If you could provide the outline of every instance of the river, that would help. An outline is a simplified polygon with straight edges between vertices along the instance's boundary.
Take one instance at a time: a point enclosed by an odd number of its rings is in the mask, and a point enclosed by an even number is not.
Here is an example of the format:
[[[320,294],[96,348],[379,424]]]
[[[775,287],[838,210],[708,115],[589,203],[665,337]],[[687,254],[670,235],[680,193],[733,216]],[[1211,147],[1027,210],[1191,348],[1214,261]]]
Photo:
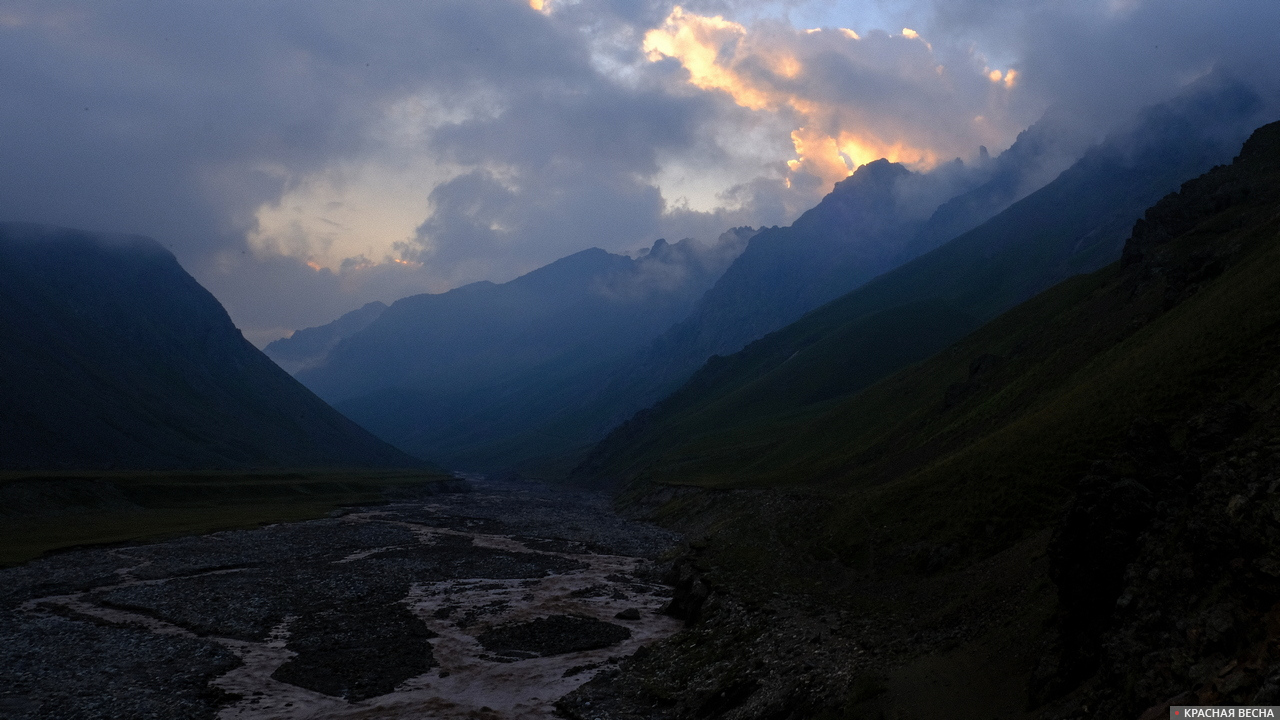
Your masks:
[[[8,718],[349,718],[549,718],[561,697],[640,647],[675,633],[680,624],[658,612],[670,593],[659,581],[655,561],[677,541],[670,532],[617,517],[602,497],[479,479],[471,482],[473,491],[404,498],[386,505],[345,509],[328,518],[142,544],[61,553],[0,572],[0,716]]]

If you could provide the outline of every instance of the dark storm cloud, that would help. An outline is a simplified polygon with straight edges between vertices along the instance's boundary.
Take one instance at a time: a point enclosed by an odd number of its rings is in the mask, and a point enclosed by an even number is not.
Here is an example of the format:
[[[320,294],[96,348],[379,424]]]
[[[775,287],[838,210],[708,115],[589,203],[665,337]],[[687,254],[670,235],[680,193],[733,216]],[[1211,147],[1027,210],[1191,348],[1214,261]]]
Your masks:
[[[1035,3],[1018,0],[933,0],[918,7],[916,13],[935,35],[953,44],[976,43],[1016,62],[1026,94],[1036,96],[1042,104],[1055,103],[1075,113],[1082,122],[1102,127],[1145,106],[1168,98],[1197,78],[1216,70],[1247,82],[1273,99],[1280,84],[1280,65],[1275,48],[1276,29],[1280,27],[1280,4],[1266,0],[1225,0],[1209,3],[1187,0],[1041,0]]]
[[[278,199],[299,178],[372,150],[371,132],[387,103],[421,92],[443,107],[487,96],[498,109],[497,119],[462,122],[433,140],[437,152],[464,163],[499,163],[523,179],[523,192],[499,191],[492,203],[524,203],[543,216],[595,210],[580,232],[596,232],[608,216],[653,229],[656,193],[635,179],[653,168],[653,145],[683,143],[697,102],[618,92],[592,68],[582,34],[517,2],[347,3],[6,3],[0,22],[0,122],[7,132],[0,150],[0,184],[7,217],[155,235],[174,248],[181,260],[217,292],[242,324],[269,324],[281,305],[317,306],[309,297],[334,284],[299,262],[266,262],[243,251],[258,206]],[[445,212],[431,222],[442,228],[441,242],[465,243],[464,228],[451,226],[449,186],[436,196]],[[562,232],[559,246],[540,254],[507,245],[525,260],[549,260],[569,243],[584,246],[584,236]],[[231,274],[244,274],[278,288],[251,291]],[[551,237],[555,217],[536,220]],[[628,16],[600,16],[615,26]]]
[[[412,256],[427,262],[453,263],[484,258],[541,263],[597,243],[611,248],[641,245],[653,238],[665,207],[661,193],[647,179],[658,171],[658,154],[695,146],[700,124],[713,121],[713,98],[675,97],[653,88],[625,90],[594,80],[579,87],[559,79],[533,87],[521,87],[498,115],[451,124],[435,132],[431,141],[443,159],[462,165],[483,167],[438,186],[430,195],[431,214],[418,230]]]
[[[486,171],[478,170],[448,181],[431,192],[433,212],[418,230],[418,241],[423,249],[412,248],[406,255],[426,263],[443,261],[447,265],[469,262],[501,262],[508,266],[514,258],[527,258],[533,262],[544,262],[545,255],[561,256],[583,249],[582,239],[619,239],[633,243],[655,234],[664,203],[656,187],[613,174],[577,172],[572,167],[566,174],[547,168],[535,177],[521,177],[515,187],[499,181]],[[531,191],[528,186],[545,182],[547,187]],[[486,268],[503,272],[505,266]]]
[[[797,102],[766,109],[747,109],[723,90],[695,88],[682,62],[646,55],[645,34],[673,16],[670,0],[547,1],[547,15],[518,0],[351,3],[18,2],[0,6],[0,217],[154,235],[226,304],[234,319],[260,343],[276,332],[323,322],[365,302],[481,279],[501,280],[584,247],[636,248],[660,236],[714,238],[731,225],[785,223],[823,194],[843,162],[817,142],[840,126],[886,135],[900,131],[939,151],[938,162],[974,150],[981,136],[960,127],[978,112],[1005,119],[993,133],[1006,141],[1051,104],[1072,108],[1081,127],[1097,130],[1141,105],[1163,99],[1213,67],[1274,88],[1278,71],[1271,45],[1280,10],[1275,2],[927,0],[883,3],[877,12],[922,32],[919,40],[863,30],[863,45],[853,46],[834,32],[808,34],[779,20],[751,21],[760,8],[803,5],[804,1],[697,0],[683,4],[689,15],[743,18],[738,79]],[[422,187],[395,198],[408,221],[375,244],[388,253],[399,240],[407,265],[332,239],[359,234],[341,212],[365,201],[364,218],[382,218],[382,189],[421,176]],[[793,131],[809,119],[809,160],[789,169]],[[686,169],[705,198],[693,208],[682,205],[675,183]],[[987,60],[998,69],[1017,68],[1017,82],[1008,93],[982,76]],[[776,72],[781,50],[802,61],[803,70],[788,78]],[[940,82],[934,62],[954,73]],[[367,182],[363,196],[342,193]],[[805,116],[797,107],[827,108]]]

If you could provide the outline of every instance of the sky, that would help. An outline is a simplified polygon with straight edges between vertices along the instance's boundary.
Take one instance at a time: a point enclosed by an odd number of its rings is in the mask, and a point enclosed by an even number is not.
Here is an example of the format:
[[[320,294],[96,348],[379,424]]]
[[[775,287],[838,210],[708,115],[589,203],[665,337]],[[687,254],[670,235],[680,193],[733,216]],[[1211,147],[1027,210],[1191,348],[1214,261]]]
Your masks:
[[[1272,98],[1280,84],[1279,3],[1269,0],[799,0],[489,0],[88,2],[0,0],[0,218],[155,236],[221,301],[248,339],[259,345],[371,302],[448,289],[479,280],[501,282],[589,246],[632,253],[659,238],[713,241],[731,226],[788,224],[861,164],[884,156],[921,172],[958,157],[971,163],[984,145],[995,155],[1052,106],[1093,137],[1142,106],[1163,100],[1213,70],[1228,72]]]

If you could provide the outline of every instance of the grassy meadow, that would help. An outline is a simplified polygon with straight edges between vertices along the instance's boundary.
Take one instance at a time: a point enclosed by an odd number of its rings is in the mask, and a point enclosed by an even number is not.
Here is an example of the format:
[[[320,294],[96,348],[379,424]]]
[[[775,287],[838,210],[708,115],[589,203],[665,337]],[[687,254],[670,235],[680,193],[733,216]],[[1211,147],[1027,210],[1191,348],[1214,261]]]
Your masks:
[[[151,541],[177,536],[319,518],[343,506],[380,503],[396,493],[434,490],[450,480],[448,476],[428,471],[344,470],[237,472],[116,472],[0,473],[0,566],[20,563],[54,551],[84,546]]]

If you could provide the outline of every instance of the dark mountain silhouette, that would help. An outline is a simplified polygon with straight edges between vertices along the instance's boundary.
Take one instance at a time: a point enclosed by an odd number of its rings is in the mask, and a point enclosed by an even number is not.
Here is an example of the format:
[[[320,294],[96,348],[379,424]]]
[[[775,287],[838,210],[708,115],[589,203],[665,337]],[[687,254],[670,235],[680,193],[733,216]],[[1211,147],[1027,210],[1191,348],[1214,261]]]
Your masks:
[[[670,394],[712,355],[735,352],[749,342],[783,326],[816,307],[978,225],[1045,183],[1077,159],[1087,143],[1053,110],[1019,136],[1013,145],[993,160],[985,154],[972,168],[956,161],[924,174],[881,160],[861,167],[791,226],[762,229],[698,303],[691,314],[614,367],[599,370],[576,396],[578,400],[521,432],[530,441],[524,449],[493,456],[492,461],[522,460],[521,472],[554,476],[590,445],[639,410]],[[538,455],[555,456],[551,461],[534,459]]]
[[[884,159],[862,166],[790,226],[762,229],[702,300],[693,315],[665,335],[657,353],[668,353],[678,365],[689,360],[700,366],[709,355],[735,352],[750,342],[799,318],[805,313],[980,224],[1049,180],[1077,158],[1080,148],[1073,135],[1047,119],[1022,132],[1012,146],[997,158],[969,171],[945,167],[930,174],[940,176],[934,182]]]
[[[744,428],[767,428],[772,421],[848,396],[894,370],[931,355],[1003,311],[1070,276],[1094,270],[1115,260],[1135,219],[1156,200],[1183,181],[1229,157],[1246,121],[1256,115],[1260,101],[1240,85],[1216,82],[1145,113],[1138,124],[1093,149],[1053,181],[976,228],[840,298],[730,356],[715,356],[673,395],[614,430],[575,473],[581,480],[621,481],[678,466],[684,474],[695,456],[717,472],[732,472]]]
[[[18,223],[0,225],[0,410],[0,467],[19,469],[88,469],[410,467],[421,464],[379,440],[325,404],[245,340],[215,298],[186,273],[171,254],[151,238],[111,235]]]
[[[1080,157],[1085,147],[1077,132],[1052,112],[1023,132],[1006,151],[969,169],[952,163],[923,176],[881,159],[860,168],[790,226],[767,228],[758,233],[688,317],[656,339],[634,366],[627,368],[613,392],[623,397],[646,397],[650,402],[672,390],[711,356],[736,352],[749,343],[800,318],[803,314],[972,229],[1046,183]]]
[[[328,354],[338,342],[362,330],[378,318],[387,307],[384,303],[375,301],[358,308],[323,326],[308,328],[297,331],[292,336],[271,342],[263,349],[264,353],[291,374],[319,365],[327,358]]]
[[[366,328],[338,342],[320,365],[297,373],[300,380],[381,437],[414,454],[463,467],[499,450],[474,450],[506,441],[561,409],[579,402],[601,383],[599,373],[686,315],[752,232],[745,227],[728,233],[712,248],[687,240],[672,245],[660,239],[638,259],[593,249],[572,255],[504,284],[479,282],[444,293],[417,295],[397,301]]]
[[[684,317],[653,312],[649,319],[671,320],[667,325],[646,324],[628,337],[631,350],[598,363],[554,361],[488,387],[480,396],[394,388],[340,402],[343,411],[403,449],[482,470],[547,463],[556,468],[636,411],[670,392],[714,352],[737,347],[911,257],[984,220],[1051,177],[1074,158],[1078,142],[1050,117],[1021,134],[1011,149],[972,168],[956,162],[927,174],[913,173],[900,165],[879,161],[863,166],[790,227],[766,229],[755,235],[736,231],[748,245]],[[314,374],[303,373],[298,377],[311,384]]]

